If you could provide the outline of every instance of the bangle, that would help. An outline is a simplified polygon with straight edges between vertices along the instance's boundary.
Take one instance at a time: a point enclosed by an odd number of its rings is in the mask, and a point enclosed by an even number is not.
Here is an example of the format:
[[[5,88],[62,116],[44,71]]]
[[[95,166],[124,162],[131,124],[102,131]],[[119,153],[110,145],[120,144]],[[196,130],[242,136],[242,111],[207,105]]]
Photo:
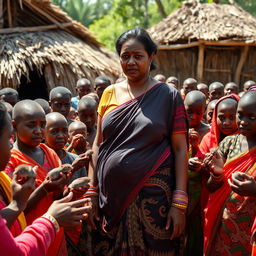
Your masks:
[[[188,196],[186,192],[182,190],[175,190],[173,193],[172,203],[172,207],[175,207],[180,209],[184,211],[186,211],[188,204]]]
[[[56,233],[58,233],[60,229],[60,227],[57,221],[53,216],[47,214],[43,214],[45,215],[41,216],[49,220],[53,225],[55,229]]]
[[[98,186],[94,187],[96,186],[90,186],[90,187],[84,195],[84,197],[97,196],[98,196]]]

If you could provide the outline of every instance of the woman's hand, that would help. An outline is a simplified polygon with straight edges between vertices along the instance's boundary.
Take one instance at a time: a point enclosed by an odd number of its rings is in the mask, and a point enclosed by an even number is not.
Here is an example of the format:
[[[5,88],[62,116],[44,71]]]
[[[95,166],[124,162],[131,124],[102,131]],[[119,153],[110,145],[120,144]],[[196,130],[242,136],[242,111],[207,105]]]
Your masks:
[[[168,214],[167,222],[166,226],[166,230],[170,229],[171,223],[173,227],[173,231],[170,238],[171,240],[178,237],[183,233],[185,226],[185,212],[175,207],[171,207]]]
[[[230,186],[233,191],[241,196],[256,196],[256,182],[254,178],[253,177],[241,172],[236,172],[231,175],[231,179],[228,179],[228,182]]]
[[[31,194],[35,189],[35,178],[31,177],[28,177],[26,181],[22,184],[19,184],[17,175],[14,171],[13,177],[12,184],[11,182],[12,196],[12,200],[11,205],[16,206],[21,213],[22,210],[23,212],[26,207],[29,197]],[[34,167],[33,170],[36,171],[37,167]]]
[[[91,227],[94,230],[96,230],[95,220],[97,221],[101,220],[99,218],[99,207],[98,196],[90,196],[92,197],[88,197],[91,199],[92,209],[89,214],[87,221],[87,222]]]

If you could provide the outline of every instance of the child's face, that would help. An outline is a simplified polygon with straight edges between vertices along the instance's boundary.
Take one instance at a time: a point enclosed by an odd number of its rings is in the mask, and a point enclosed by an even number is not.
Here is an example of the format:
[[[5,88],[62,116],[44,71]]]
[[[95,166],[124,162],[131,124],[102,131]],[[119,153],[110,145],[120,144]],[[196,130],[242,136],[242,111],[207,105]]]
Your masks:
[[[212,104],[208,105],[206,113],[206,119],[209,125],[210,123],[211,125],[214,110],[214,106],[215,105]]]
[[[19,141],[26,145],[31,147],[35,147],[37,146],[43,141],[46,122],[45,115],[43,112],[36,112],[32,114],[24,114],[23,119],[16,123],[14,121],[14,127],[16,128],[17,138]]]
[[[185,94],[186,96],[189,92],[197,89],[195,84],[185,84],[187,83],[183,84],[184,95]]]
[[[0,137],[1,150],[0,151],[1,156],[0,161],[0,171],[3,171],[5,168],[9,160],[11,154],[10,149],[11,151],[10,137],[11,139],[13,129],[12,128],[11,121],[9,115],[8,117],[7,115],[5,124],[0,124],[5,126]]]
[[[87,129],[84,127],[76,127],[74,128],[69,130],[68,134],[70,142],[74,136],[78,134],[83,135],[86,140],[87,138]]]
[[[80,85],[76,87],[76,88],[79,98],[81,98],[86,95],[92,92],[92,89],[90,84],[82,84],[84,85]]]
[[[255,137],[256,131],[256,114],[255,105],[254,107],[249,105],[242,102],[238,104],[237,113],[237,122],[240,133],[247,137]]]
[[[229,95],[233,93],[237,94],[238,93],[237,88],[235,85],[229,84],[231,85],[226,85],[225,90],[224,88],[224,93],[225,95]]]
[[[222,88],[217,88],[212,90],[209,92],[209,97],[210,101],[214,100],[215,99],[220,99],[222,96],[223,98],[224,92]]]
[[[102,95],[104,90],[109,86],[109,84],[103,81],[97,81],[95,84],[95,90],[99,98],[101,98]]]
[[[221,133],[227,136],[227,135],[231,135],[232,133],[236,132],[237,128],[236,117],[236,107],[233,105],[229,106],[225,104],[219,104],[218,108],[217,109],[217,124]]]
[[[59,95],[51,100],[50,105],[51,103],[52,112],[58,112],[67,117],[70,111],[71,104],[71,100],[70,96],[66,95],[63,95],[59,94]]]
[[[192,128],[193,128],[197,127],[202,120],[203,119],[204,111],[205,111],[204,106],[203,106],[199,104],[185,104],[185,110],[186,108],[189,123],[189,127]]]
[[[80,121],[84,123],[86,126],[89,132],[93,129],[96,123],[97,116],[96,111],[94,108],[82,108],[78,110],[78,114]]]
[[[56,121],[50,120],[48,121],[46,125],[45,134],[46,144],[51,148],[55,150],[59,150],[63,149],[66,144],[68,140],[68,126],[66,120],[61,120],[61,119]]]

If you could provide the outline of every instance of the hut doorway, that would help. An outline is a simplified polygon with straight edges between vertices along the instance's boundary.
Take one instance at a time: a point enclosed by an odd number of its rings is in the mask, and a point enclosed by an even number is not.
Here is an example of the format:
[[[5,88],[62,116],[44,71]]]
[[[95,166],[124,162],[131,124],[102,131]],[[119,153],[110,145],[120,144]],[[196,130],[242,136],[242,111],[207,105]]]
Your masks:
[[[21,77],[21,82],[19,88],[18,87],[19,96],[21,100],[26,99],[32,99],[42,98],[48,101],[49,100],[49,96],[47,88],[47,85],[44,76],[39,74],[39,73],[35,68],[32,72],[31,70],[29,75],[30,81],[24,76]]]

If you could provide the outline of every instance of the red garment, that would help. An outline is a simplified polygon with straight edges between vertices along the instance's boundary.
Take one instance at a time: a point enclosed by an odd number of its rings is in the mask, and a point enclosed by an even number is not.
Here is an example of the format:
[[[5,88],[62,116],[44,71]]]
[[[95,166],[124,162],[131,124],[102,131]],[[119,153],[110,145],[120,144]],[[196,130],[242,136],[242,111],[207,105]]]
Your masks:
[[[256,169],[255,167],[256,149],[251,150],[251,151],[243,153],[237,157],[234,158],[225,164],[224,169],[224,184],[215,192],[210,194],[205,211],[204,235],[204,252],[207,256],[210,250],[210,246],[214,246],[212,243],[219,225],[218,224],[221,219],[224,205],[226,201],[229,197],[232,191],[228,183],[228,179],[231,177],[231,174],[237,171],[244,172],[248,172],[248,170],[252,170],[252,176],[255,177]]]
[[[46,255],[47,249],[54,240],[55,236],[55,229],[53,225],[49,220],[42,217],[35,220],[32,225],[28,226],[20,235],[14,238],[8,229],[6,225],[6,221],[0,216],[0,240],[2,241],[0,244],[0,249],[1,255],[18,256],[30,256],[34,255],[38,256],[42,256]]]
[[[45,167],[40,165],[30,157],[20,151],[16,149],[11,149],[11,157],[5,171],[10,177],[16,167],[21,164],[26,164],[32,166],[38,166],[37,173],[36,181],[36,185],[39,186],[43,182],[47,175],[48,171]],[[53,194],[48,192],[48,195],[43,198],[34,208],[31,212],[26,215],[26,219],[28,224],[30,224],[37,218],[41,216],[46,212],[53,201]],[[50,148],[44,144],[40,144],[40,147],[43,151],[47,160],[46,162],[50,165],[51,169],[61,166],[61,162],[55,151]],[[66,247],[63,244],[64,236],[64,232],[62,227],[58,233],[57,232],[56,238],[54,242],[50,247],[48,251],[47,255],[51,256],[60,255],[67,255],[65,254],[60,254],[60,250],[62,250],[62,247]]]

